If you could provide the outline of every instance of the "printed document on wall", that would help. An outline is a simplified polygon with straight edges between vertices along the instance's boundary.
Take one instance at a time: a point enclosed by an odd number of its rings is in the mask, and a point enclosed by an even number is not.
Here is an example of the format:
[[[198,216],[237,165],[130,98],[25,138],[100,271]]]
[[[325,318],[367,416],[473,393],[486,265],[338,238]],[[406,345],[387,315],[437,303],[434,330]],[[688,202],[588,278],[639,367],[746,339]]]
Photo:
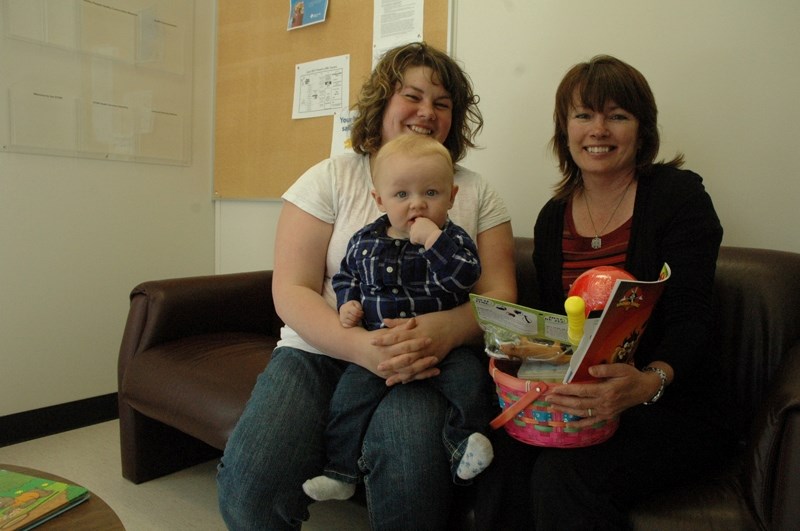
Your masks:
[[[349,103],[349,83],[350,75],[349,71],[350,55],[343,55],[296,65],[293,108],[292,119],[300,119],[332,115],[339,111]]]
[[[374,0],[373,31],[373,52],[372,63],[373,69],[380,58],[388,49],[411,42],[418,42],[423,40],[423,20],[424,0]]]

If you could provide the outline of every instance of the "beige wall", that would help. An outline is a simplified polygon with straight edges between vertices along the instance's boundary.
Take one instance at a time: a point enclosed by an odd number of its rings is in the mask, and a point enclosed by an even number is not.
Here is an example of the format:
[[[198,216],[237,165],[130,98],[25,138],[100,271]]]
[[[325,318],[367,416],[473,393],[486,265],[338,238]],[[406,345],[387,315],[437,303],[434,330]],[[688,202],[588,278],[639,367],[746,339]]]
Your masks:
[[[193,154],[190,166],[172,166],[0,152],[0,416],[115,392],[117,355],[128,306],[128,293],[135,284],[148,279],[214,273],[214,207],[211,198],[211,122],[213,102],[214,0],[195,1]]]

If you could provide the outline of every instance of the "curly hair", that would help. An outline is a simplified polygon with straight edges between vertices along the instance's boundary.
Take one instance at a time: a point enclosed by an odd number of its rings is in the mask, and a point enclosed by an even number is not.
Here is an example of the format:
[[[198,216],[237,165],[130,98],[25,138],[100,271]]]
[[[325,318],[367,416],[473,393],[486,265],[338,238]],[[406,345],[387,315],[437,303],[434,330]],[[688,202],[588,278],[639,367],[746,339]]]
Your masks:
[[[443,52],[423,42],[415,42],[391,49],[384,54],[366,82],[362,85],[358,100],[354,107],[358,114],[351,129],[351,139],[354,151],[361,154],[376,154],[382,143],[381,133],[384,112],[388,102],[403,81],[404,74],[409,68],[423,66],[431,69],[435,80],[449,93],[452,103],[452,124],[444,143],[455,163],[466,155],[467,148],[475,147],[474,139],[483,127],[483,118],[478,108],[479,98],[473,91],[470,78],[453,59]]]
[[[567,129],[569,114],[575,103],[579,103],[595,111],[602,110],[608,101],[612,101],[635,116],[639,123],[638,134],[639,148],[636,159],[636,174],[646,174],[652,168],[660,146],[660,138],[657,121],[657,108],[654,96],[645,77],[635,68],[616,58],[608,55],[597,55],[587,62],[577,64],[568,71],[560,83],[556,92],[554,116],[555,130],[550,144],[558,160],[563,179],[555,186],[555,198],[566,198],[583,185],[580,169],[570,155]],[[683,162],[683,156],[679,153],[674,159],[664,164],[679,167]]]

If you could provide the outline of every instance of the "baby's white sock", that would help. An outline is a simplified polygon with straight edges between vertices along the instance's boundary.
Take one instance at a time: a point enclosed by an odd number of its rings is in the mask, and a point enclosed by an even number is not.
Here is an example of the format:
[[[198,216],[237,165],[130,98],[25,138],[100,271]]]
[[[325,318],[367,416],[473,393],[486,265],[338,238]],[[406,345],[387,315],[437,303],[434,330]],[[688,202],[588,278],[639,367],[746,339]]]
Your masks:
[[[464,454],[460,462],[456,473],[459,478],[466,480],[472,479],[489,466],[493,458],[493,449],[491,443],[485,435],[476,432],[469,436]]]
[[[317,501],[324,501],[332,499],[341,500],[349,499],[355,493],[356,485],[333,479],[323,475],[321,475],[304,482],[302,486],[303,490],[308,496]]]

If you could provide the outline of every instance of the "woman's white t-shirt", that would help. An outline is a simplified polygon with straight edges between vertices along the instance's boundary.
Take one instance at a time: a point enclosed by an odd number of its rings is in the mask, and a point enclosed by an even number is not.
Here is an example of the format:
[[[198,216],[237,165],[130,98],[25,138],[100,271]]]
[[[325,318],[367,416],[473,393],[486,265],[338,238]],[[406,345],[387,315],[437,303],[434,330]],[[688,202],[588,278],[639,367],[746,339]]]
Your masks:
[[[324,160],[309,169],[283,194],[282,198],[317,218],[334,226],[328,248],[323,293],[325,299],[331,307],[336,308],[336,300],[331,281],[332,276],[338,272],[349,241],[356,231],[379,217],[381,213],[371,195],[372,183],[368,155],[346,154]],[[479,174],[456,165],[455,182],[458,188],[454,205],[449,212],[450,219],[465,230],[477,242],[477,234],[510,220],[506,207],[494,189]],[[322,353],[309,345],[290,327],[283,326],[278,346],[288,346],[311,352]]]

